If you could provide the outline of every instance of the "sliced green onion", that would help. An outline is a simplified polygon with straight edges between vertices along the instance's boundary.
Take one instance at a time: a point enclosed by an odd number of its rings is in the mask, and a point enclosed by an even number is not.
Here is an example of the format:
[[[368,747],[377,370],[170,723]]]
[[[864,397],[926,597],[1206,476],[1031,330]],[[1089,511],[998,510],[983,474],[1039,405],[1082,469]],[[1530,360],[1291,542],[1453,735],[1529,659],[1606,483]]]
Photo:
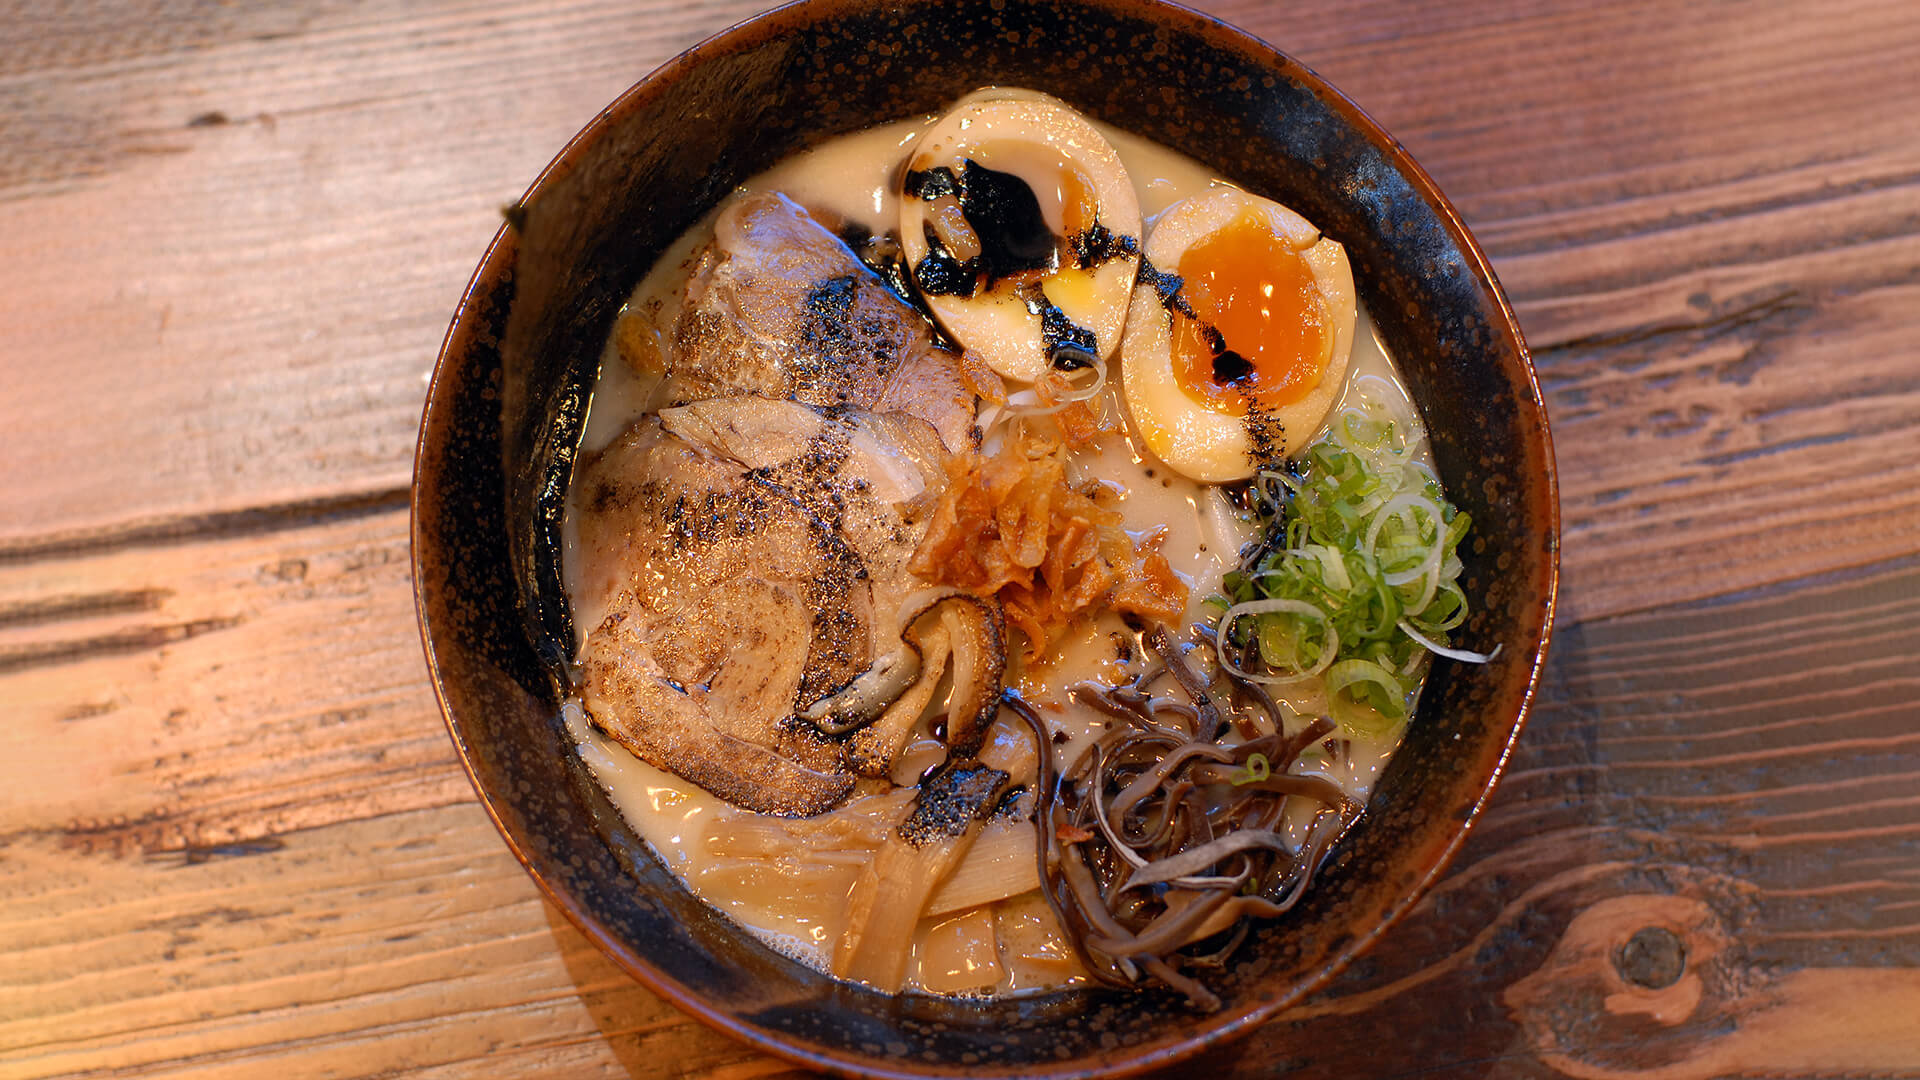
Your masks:
[[[1369,660],[1344,660],[1332,666],[1327,675],[1327,688],[1335,719],[1350,732],[1375,737],[1388,736],[1406,718],[1408,707],[1408,690],[1396,674]]]
[[[1323,568],[1324,572],[1322,579],[1332,590],[1344,593],[1353,590],[1353,583],[1340,552],[1328,545],[1312,545],[1305,550],[1310,552]]]
[[[1338,652],[1339,642],[1336,632],[1321,609],[1304,601],[1282,598],[1272,598],[1246,601],[1235,605],[1223,615],[1215,636],[1216,656],[1223,669],[1250,681],[1270,685],[1289,685],[1304,681],[1320,674],[1332,664]],[[1227,653],[1227,644],[1231,636],[1234,623],[1240,618],[1265,615],[1295,615],[1317,620],[1326,628],[1326,637],[1320,646],[1314,664],[1303,670],[1297,669],[1279,676],[1244,670],[1234,663]],[[1261,631],[1269,625],[1279,625],[1270,620],[1262,620]]]
[[[1324,438],[1307,447],[1289,473],[1261,472],[1258,481],[1268,512],[1266,553],[1258,563],[1227,575],[1222,588],[1230,605],[1217,623],[1216,651],[1223,669],[1266,685],[1322,684],[1336,720],[1354,733],[1385,736],[1404,722],[1430,656],[1483,663],[1495,656],[1454,647],[1447,636],[1467,620],[1467,600],[1456,580],[1463,570],[1457,551],[1471,520],[1446,500],[1432,471],[1411,458],[1426,436],[1417,423],[1375,404],[1343,412]],[[1265,497],[1277,487],[1287,491],[1281,498]],[[1247,670],[1231,658],[1245,658]]]
[[[1244,766],[1235,774],[1230,781],[1233,786],[1244,786],[1248,784],[1263,782],[1271,777],[1271,764],[1264,754],[1256,752],[1250,756]]]
[[[1349,409],[1342,415],[1342,428],[1349,444],[1372,450],[1387,446],[1391,438],[1392,426],[1391,421],[1383,422],[1366,415],[1362,411]]]
[[[1411,638],[1430,652],[1459,661],[1484,664],[1489,662],[1499,654],[1501,648],[1498,644],[1492,652],[1484,653],[1455,649],[1440,645],[1418,632],[1408,621],[1403,619],[1398,624],[1401,630]]]

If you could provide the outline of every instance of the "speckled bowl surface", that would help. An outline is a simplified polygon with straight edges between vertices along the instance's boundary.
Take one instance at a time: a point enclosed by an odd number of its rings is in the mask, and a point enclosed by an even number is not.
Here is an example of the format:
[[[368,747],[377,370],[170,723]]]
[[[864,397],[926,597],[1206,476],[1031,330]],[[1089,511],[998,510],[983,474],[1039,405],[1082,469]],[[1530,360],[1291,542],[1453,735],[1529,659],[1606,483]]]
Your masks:
[[[1094,1076],[1165,1066],[1260,1023],[1322,982],[1376,938],[1437,876],[1487,797],[1524,719],[1548,644],[1557,569],[1558,498],[1546,419],[1519,329],[1483,255],[1430,179],[1375,122],[1294,59],[1228,26],[1183,9],[1141,0],[821,0],[778,9],[706,41],[639,83],[593,121],[533,184],[485,256],[453,321],[429,391],[414,479],[413,552],[418,610],[432,674],[452,736],[490,814],[540,887],[606,953],[647,986],[718,1029],[807,1065],[860,1075]],[[1296,208],[1348,248],[1360,292],[1428,421],[1445,487],[1475,520],[1463,581],[1475,608],[1461,639],[1502,650],[1488,666],[1438,663],[1406,740],[1356,827],[1298,909],[1259,930],[1214,985],[1226,1007],[1196,1016],[1176,993],[1081,991],[987,1003],[886,996],[836,982],[768,950],[690,895],[621,821],[570,750],[558,714],[569,628],[554,555],[557,518],[601,345],[620,302],[664,247],[740,181],[798,150],[874,123],[934,111],[971,89],[993,83],[1044,89],[1091,115],[1188,153],[1239,184]]]

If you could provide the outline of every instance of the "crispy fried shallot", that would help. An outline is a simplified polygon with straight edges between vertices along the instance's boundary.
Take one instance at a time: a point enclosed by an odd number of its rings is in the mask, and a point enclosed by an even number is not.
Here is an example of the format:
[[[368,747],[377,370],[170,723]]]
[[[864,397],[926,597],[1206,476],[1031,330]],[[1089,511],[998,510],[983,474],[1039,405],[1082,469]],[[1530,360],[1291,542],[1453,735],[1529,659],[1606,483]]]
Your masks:
[[[1043,656],[1053,633],[1084,616],[1110,609],[1152,621],[1178,623],[1184,615],[1188,591],[1159,549],[1165,533],[1156,531],[1137,543],[1122,528],[1114,489],[1096,482],[1074,483],[1068,479],[1066,452],[1060,443],[1014,430],[996,455],[958,455],[948,463],[950,482],[934,512],[931,526],[910,564],[911,571],[929,582],[957,587],[980,597],[999,597],[1009,624],[1024,631],[1029,662]]]
[[[1054,420],[1068,449],[1078,449],[1094,442],[1103,436],[1121,433],[1125,428],[1119,417],[1102,404],[1097,410],[1085,400],[1068,404],[1054,415]]]

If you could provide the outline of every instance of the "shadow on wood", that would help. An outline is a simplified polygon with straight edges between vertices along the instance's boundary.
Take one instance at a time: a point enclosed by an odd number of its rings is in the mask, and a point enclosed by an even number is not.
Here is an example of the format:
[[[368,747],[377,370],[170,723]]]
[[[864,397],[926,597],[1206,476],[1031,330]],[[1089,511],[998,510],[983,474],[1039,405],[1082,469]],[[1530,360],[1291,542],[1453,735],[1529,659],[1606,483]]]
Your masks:
[[[670,1062],[685,1075],[699,1074],[706,1080],[746,1080],[765,1077],[802,1078],[813,1074],[762,1054],[708,1028],[664,1002],[616,966],[550,903],[542,904],[558,952],[580,1000],[604,1038],[606,1046],[631,1077],[646,1078],[660,1075],[662,1062]]]

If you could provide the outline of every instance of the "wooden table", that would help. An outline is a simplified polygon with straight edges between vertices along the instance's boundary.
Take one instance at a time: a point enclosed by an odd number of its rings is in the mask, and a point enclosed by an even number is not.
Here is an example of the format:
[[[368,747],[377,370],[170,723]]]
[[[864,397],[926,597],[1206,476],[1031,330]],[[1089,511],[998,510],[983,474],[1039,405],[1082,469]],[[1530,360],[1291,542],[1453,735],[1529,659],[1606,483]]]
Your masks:
[[[57,0],[0,14],[0,887],[0,1077],[754,1077],[785,1069],[689,1021],[632,983],[541,900],[479,809],[444,732],[423,668],[407,571],[407,482],[426,377],[460,291],[508,204],[570,135],[637,77],[761,4],[636,0],[247,3]],[[1434,173],[1488,249],[1531,341],[1558,443],[1565,526],[1562,613],[1539,705],[1502,788],[1448,879],[1338,984],[1211,1063],[1227,1075],[1648,1077],[1920,1075],[1920,157],[1920,7],[1909,0],[1595,5],[1585,0],[1361,0],[1345,5],[1220,0],[1206,6],[1291,51],[1362,103]]]

